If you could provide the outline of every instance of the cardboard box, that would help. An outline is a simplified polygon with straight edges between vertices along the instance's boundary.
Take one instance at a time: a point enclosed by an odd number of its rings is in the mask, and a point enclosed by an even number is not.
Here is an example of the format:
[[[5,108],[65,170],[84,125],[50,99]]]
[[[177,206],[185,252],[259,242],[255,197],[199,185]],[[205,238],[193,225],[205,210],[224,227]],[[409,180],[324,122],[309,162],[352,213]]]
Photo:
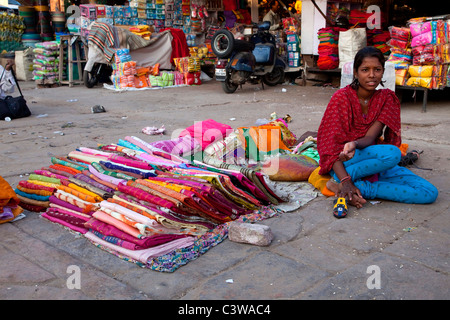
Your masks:
[[[97,17],[97,10],[96,5],[90,4],[84,4],[79,6],[80,8],[80,13],[82,17],[85,17],[91,19],[96,19]]]
[[[287,47],[288,51],[293,52],[300,52],[300,47],[298,43],[288,43]]]
[[[298,35],[294,34],[289,34],[285,37],[287,37],[287,42],[290,43],[299,43],[299,39]]]
[[[300,59],[300,52],[291,51],[289,52],[288,53],[288,59],[292,60],[295,59]]]
[[[291,67],[300,67],[300,59],[289,59],[288,62],[288,66]]]
[[[96,18],[105,18],[106,16],[106,6],[104,5],[97,5],[96,8]]]

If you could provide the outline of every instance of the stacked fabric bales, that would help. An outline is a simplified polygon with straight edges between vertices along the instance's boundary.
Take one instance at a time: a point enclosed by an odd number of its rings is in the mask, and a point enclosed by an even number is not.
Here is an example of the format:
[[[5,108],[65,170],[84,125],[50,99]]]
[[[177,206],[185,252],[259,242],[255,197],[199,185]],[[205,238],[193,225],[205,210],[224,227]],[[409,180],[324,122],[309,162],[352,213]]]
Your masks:
[[[450,85],[448,80],[450,65],[450,57],[449,53],[450,45],[450,32],[447,22],[442,20],[428,21],[428,18],[419,18],[408,21],[409,27],[390,27],[391,39],[388,43],[391,47],[391,53],[388,60],[396,64],[396,85],[402,85],[422,87],[430,89],[439,89]]]
[[[390,46],[387,44],[390,39],[390,32],[379,29],[368,29],[366,30],[367,36],[367,43],[369,46],[373,46],[377,48],[387,57],[390,55]]]
[[[33,78],[37,84],[53,84],[59,82],[59,65],[60,45],[55,41],[48,41],[44,42],[39,42],[35,44],[35,48],[33,50],[35,57],[33,60]]]
[[[396,85],[405,85],[407,78],[409,65],[412,63],[412,54],[410,46],[410,31],[408,28],[394,27],[390,27],[389,30],[391,38],[388,42],[388,44],[391,48],[389,57],[387,61],[391,62],[395,64],[396,80]]]
[[[29,211],[36,212],[42,212],[49,208],[49,198],[55,191],[57,186],[61,185],[60,176],[54,174],[46,168],[42,168],[42,170],[35,170],[34,173],[29,175],[28,180],[21,180],[15,190],[15,191],[20,201],[20,206]]]
[[[201,147],[206,148],[209,137],[200,140],[182,135],[183,153],[176,148],[165,150],[155,147],[164,145],[163,141],[151,144],[135,136],[127,136],[116,144],[100,145],[96,148],[80,147],[63,157],[52,157],[50,165],[33,172],[28,179],[20,182],[16,190],[21,203],[30,211],[41,212],[43,218],[83,235],[95,245],[126,260],[151,269],[171,272],[205,252],[211,247],[221,242],[227,236],[227,223],[235,220],[254,221],[272,216],[277,212],[269,206],[282,201],[266,183],[262,174],[249,169],[243,170],[234,167],[220,168],[200,162],[188,160],[179,155],[191,155]],[[218,130],[227,127],[218,123]],[[175,143],[173,139],[166,146]]]
[[[339,31],[342,31],[346,29],[334,27],[320,28],[318,32],[318,37],[320,42],[318,47],[318,51],[319,57],[317,63],[318,67],[323,70],[328,70],[338,68],[339,64],[339,49],[338,45],[339,41]]]
[[[434,89],[442,88],[448,86],[447,81],[450,59],[448,52],[450,48],[450,33],[447,22],[443,20],[428,21],[423,18],[421,19],[413,19],[409,21],[410,25],[412,54],[413,55],[412,64],[409,68],[409,77],[406,84],[412,86],[419,86]]]

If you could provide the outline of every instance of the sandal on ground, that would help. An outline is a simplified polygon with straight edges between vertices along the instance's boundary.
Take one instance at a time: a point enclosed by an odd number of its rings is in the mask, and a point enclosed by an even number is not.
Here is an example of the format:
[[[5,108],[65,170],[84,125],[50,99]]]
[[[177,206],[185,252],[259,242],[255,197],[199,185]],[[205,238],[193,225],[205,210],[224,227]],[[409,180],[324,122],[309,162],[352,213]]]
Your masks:
[[[400,162],[397,164],[400,166],[407,167],[405,166],[411,165],[415,167],[416,168],[424,170],[431,170],[433,169],[425,168],[421,168],[416,165],[415,165],[414,161],[415,162],[419,159],[419,155],[424,152],[422,150],[418,151],[416,150],[411,150],[413,151],[409,152],[404,156],[402,156]]]

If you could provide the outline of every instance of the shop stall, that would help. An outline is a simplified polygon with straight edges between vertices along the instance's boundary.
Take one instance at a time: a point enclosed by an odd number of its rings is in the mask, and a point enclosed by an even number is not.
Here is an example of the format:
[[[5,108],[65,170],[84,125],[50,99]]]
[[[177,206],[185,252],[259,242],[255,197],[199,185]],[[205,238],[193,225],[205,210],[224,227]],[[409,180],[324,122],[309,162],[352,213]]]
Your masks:
[[[393,89],[399,92],[406,90],[423,91],[423,111],[426,112],[428,90],[442,89],[450,86],[448,79],[449,63],[448,57],[449,33],[448,26],[450,14],[441,14],[445,7],[424,6],[422,1],[411,1],[407,3],[403,1],[387,0],[372,1],[352,0],[329,1],[323,0],[304,0],[302,8],[302,56],[306,72],[312,74],[319,73],[323,75],[322,79],[330,76],[351,77],[351,74],[342,74],[352,70],[348,67],[357,51],[367,45],[374,46],[381,50],[385,56],[388,64],[393,64],[395,69],[395,85]]]
[[[216,58],[211,49],[210,42],[215,31],[221,28],[241,30],[239,26],[249,26],[254,23],[261,22],[268,9],[268,1],[208,0],[151,0],[111,1],[107,2],[103,0],[92,1],[82,0],[80,4],[74,5],[62,0],[23,0],[19,8],[14,32],[16,44],[3,48],[7,51],[28,49],[27,58],[21,65],[28,63],[33,74],[18,80],[35,80],[37,84],[43,86],[83,84],[85,66],[89,65],[89,38],[94,23],[107,24],[122,34],[124,29],[129,37],[135,36],[147,41],[167,30],[171,30],[172,36],[176,38],[172,44],[179,48],[181,42],[189,48],[188,52],[180,53],[176,58],[187,57],[199,60],[200,67],[211,76],[213,75]],[[295,1],[279,1],[282,5],[279,12],[282,22],[278,30],[274,31],[279,55],[285,60],[287,67],[286,72],[299,70],[301,66],[301,43],[300,26],[301,20],[300,7],[295,5]],[[43,52],[42,47],[44,42],[54,42],[60,45],[60,51]],[[179,71],[172,58],[171,70]],[[34,50],[39,42],[40,48]],[[53,43],[44,44],[53,47]],[[107,61],[112,66],[113,60]],[[162,65],[162,70],[168,67]],[[59,66],[58,70],[53,66]]]

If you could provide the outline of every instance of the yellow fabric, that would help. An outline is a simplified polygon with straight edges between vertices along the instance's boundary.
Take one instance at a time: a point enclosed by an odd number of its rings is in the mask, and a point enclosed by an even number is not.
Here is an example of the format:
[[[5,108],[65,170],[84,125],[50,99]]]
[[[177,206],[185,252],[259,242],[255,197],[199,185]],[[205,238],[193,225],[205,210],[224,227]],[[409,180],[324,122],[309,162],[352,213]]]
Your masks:
[[[413,65],[409,66],[409,72],[410,76],[415,77],[431,77],[433,73],[433,65],[424,65],[422,66]]]
[[[329,197],[330,196],[335,196],[335,194],[326,187],[326,183],[331,179],[331,176],[327,174],[325,175],[319,175],[319,173],[320,167],[317,167],[311,174],[309,177],[308,182],[312,184],[316,189],[320,190],[322,194]]]
[[[0,212],[3,212],[2,208],[5,206],[14,206],[18,204],[20,202],[16,194],[13,189],[9,184],[4,178],[0,176]]]

